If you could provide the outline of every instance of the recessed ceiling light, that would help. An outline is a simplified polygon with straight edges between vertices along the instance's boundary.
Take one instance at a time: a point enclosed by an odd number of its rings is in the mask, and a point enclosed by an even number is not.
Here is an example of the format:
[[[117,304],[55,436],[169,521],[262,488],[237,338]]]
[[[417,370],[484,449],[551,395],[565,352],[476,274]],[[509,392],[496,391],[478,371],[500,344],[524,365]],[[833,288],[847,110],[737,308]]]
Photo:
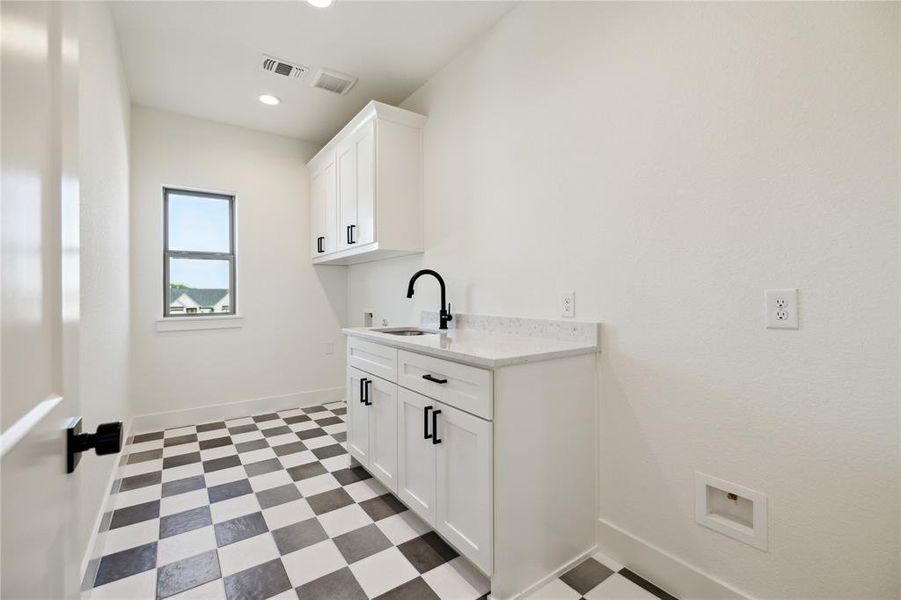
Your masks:
[[[326,8],[332,4],[333,0],[307,0],[308,3],[313,6],[319,8]]]
[[[271,106],[277,105],[280,103],[280,99],[274,95],[268,94],[261,94],[257,99],[262,103]]]

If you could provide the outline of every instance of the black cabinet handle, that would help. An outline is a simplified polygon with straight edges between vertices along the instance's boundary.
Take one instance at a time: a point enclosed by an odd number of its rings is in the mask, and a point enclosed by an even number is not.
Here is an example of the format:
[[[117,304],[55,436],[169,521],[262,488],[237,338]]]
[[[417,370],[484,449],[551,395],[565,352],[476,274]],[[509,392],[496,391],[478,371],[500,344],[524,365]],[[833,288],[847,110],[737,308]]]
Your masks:
[[[432,414],[432,441],[433,445],[439,444],[443,441],[438,438],[437,431],[437,416],[443,411],[439,410],[434,410]]]
[[[366,400],[365,401],[366,387],[365,382],[368,381],[364,378],[360,378],[360,391],[359,396],[360,398],[360,402],[365,404]]]
[[[428,439],[432,438],[432,434],[429,433],[428,429],[429,429],[428,425],[429,411],[435,407],[430,406],[426,406],[423,411],[423,419],[424,439]]]
[[[347,228],[347,242],[348,244],[352,244],[356,243],[353,236],[353,231],[356,226],[354,225],[348,225]]]
[[[324,253],[323,244],[325,238],[321,236],[317,238],[317,252],[320,253]]]
[[[441,384],[445,384],[447,383],[447,379],[436,378],[436,377],[430,374],[424,374],[426,375],[422,375],[422,378],[431,382]]]
[[[370,385],[373,381],[365,378],[365,384],[364,388],[366,393],[364,402],[366,406],[371,406],[372,404],[369,397]]]

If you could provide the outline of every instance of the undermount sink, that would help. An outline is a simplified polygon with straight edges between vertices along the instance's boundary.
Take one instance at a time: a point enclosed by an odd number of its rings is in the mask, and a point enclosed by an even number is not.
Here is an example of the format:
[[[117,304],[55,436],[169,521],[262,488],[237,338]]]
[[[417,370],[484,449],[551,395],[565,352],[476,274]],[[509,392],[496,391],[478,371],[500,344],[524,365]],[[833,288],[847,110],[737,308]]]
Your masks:
[[[435,335],[435,332],[423,330],[416,328],[389,328],[387,329],[375,329],[375,331],[391,335],[406,336]]]

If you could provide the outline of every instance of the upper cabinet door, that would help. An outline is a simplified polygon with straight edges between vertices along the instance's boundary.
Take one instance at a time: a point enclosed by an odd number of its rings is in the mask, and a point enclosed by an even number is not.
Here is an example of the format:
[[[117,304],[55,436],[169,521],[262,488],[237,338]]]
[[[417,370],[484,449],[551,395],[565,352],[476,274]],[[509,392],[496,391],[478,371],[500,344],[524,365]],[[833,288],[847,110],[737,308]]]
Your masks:
[[[354,244],[358,233],[357,226],[357,198],[356,165],[356,146],[351,142],[339,147],[337,151],[337,194],[338,216],[338,242],[337,246],[339,250],[347,249]]]
[[[449,540],[468,558],[487,574],[492,572],[492,423],[441,403],[437,403],[434,432],[436,448],[437,531]]]
[[[376,209],[375,188],[375,160],[375,131],[376,123],[374,119],[367,124],[354,136],[356,177],[356,213],[357,217],[354,241],[359,244],[366,244],[375,241],[375,213]]]
[[[336,237],[337,229],[336,183],[335,179],[336,170],[334,161],[331,161],[311,178],[311,240],[313,257],[333,252],[337,249],[337,241]]]

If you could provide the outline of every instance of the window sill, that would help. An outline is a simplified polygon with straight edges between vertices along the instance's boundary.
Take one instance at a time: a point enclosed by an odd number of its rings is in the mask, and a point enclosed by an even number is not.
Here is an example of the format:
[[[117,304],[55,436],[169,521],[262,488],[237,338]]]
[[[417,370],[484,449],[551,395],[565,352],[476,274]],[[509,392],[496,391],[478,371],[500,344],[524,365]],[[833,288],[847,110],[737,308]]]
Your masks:
[[[243,326],[243,317],[239,315],[229,315],[225,316],[189,317],[177,317],[161,318],[156,321],[156,331],[161,332],[178,331],[199,330],[222,329],[239,328]]]

